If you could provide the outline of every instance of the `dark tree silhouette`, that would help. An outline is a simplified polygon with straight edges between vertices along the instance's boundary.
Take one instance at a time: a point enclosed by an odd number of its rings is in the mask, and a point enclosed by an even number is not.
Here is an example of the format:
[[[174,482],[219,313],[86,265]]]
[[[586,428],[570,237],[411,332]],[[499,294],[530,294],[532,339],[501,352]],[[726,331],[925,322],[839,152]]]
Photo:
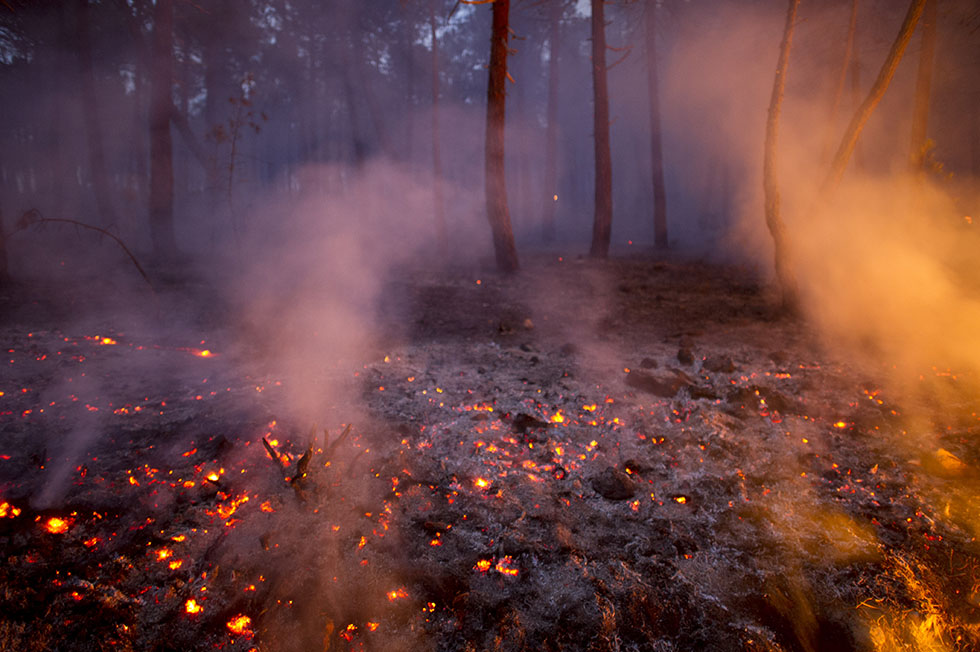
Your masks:
[[[437,249],[445,256],[448,252],[448,243],[443,192],[440,138],[439,96],[440,92],[440,72],[436,14],[436,0],[430,0],[429,7],[429,17],[432,45],[431,57],[432,77],[432,143],[433,165],[433,201]]]
[[[559,61],[561,23],[563,12],[563,3],[559,0],[552,0],[550,16],[548,79],[548,89],[546,115],[547,122],[545,140],[544,194],[542,212],[542,235],[547,242],[554,239],[558,196],[558,139]]]
[[[646,15],[646,37],[648,84],[651,144],[652,184],[654,203],[653,218],[656,248],[667,248],[668,241],[666,194],[664,175],[663,153],[659,95],[658,63],[656,51],[657,5],[656,0],[650,0],[645,7]]]
[[[175,257],[177,251],[174,223],[173,196],[174,180],[172,142],[170,128],[172,109],[173,50],[173,0],[158,0],[154,13],[150,68],[152,76],[151,98],[149,121],[150,145],[150,172],[149,223],[154,256],[163,259]]]
[[[510,0],[495,0],[492,5],[491,51],[489,69],[485,148],[485,175],[486,209],[491,228],[497,267],[503,272],[513,272],[520,268],[511,223],[508,205],[504,166],[505,150],[505,116],[508,44]]]
[[[604,0],[591,0],[592,15],[591,22],[594,113],[595,185],[595,206],[591,253],[595,257],[607,257],[610,245],[612,216],[612,180],[607,79]]]
[[[922,19],[922,29],[921,46],[916,86],[910,148],[910,168],[913,173],[919,173],[923,171],[928,149],[928,124],[930,105],[932,80],[936,45],[937,21],[937,8],[938,0],[927,0]]]

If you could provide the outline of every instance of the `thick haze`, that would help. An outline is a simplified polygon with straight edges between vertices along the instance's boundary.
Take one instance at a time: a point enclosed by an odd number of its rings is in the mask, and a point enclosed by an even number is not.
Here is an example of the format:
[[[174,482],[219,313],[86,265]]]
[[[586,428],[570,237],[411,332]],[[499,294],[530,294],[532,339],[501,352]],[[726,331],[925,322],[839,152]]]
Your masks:
[[[382,279],[397,266],[409,262],[481,264],[493,255],[483,208],[483,145],[490,9],[434,1],[439,57],[439,137],[449,253],[436,248],[432,159],[432,43],[428,2],[300,2],[207,0],[175,3],[172,94],[177,120],[173,121],[174,222],[179,250],[220,270],[247,323],[276,314],[276,327],[261,329],[274,349],[299,368],[309,363],[310,337],[325,362],[369,348]],[[915,183],[906,175],[920,33],[916,34],[884,99],[872,117],[836,196],[816,197],[841,132],[875,76],[900,25],[907,3],[861,2],[855,53],[860,73],[855,92],[849,75],[837,117],[829,122],[831,100],[843,55],[850,1],[803,3],[790,61],[779,147],[781,191],[805,311],[834,343],[849,343],[912,369],[945,366],[979,367],[975,263],[980,129],[977,112],[978,15],[969,1],[942,1],[928,135],[936,142],[926,174]],[[80,35],[84,17],[77,4],[16,2],[0,16],[0,210],[7,235],[22,212],[35,207],[44,217],[82,220],[116,233],[141,256],[148,256],[149,117],[154,2],[90,3],[88,46]],[[771,246],[762,215],[762,156],[765,121],[786,3],[690,1],[660,1],[658,46],[670,240],[674,248],[745,265],[771,277]],[[566,253],[587,252],[593,209],[592,91],[588,3],[565,3],[557,48],[549,40],[550,3],[512,2],[507,167],[509,204],[520,251],[539,247],[543,206],[554,199],[544,180],[548,61],[559,60],[557,241]],[[613,246],[645,251],[653,240],[644,2],[610,3],[607,32],[611,62],[626,57],[609,71],[614,187]],[[121,255],[112,243],[61,229],[8,236],[7,247],[14,276],[86,268]],[[96,148],[103,152],[108,208],[97,201]],[[89,73],[94,101],[84,98]]]

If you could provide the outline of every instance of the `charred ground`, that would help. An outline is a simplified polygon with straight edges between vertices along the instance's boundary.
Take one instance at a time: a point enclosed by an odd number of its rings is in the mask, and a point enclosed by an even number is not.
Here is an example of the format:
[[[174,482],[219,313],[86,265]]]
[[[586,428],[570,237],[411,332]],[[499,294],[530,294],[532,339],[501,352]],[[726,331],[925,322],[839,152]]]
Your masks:
[[[268,351],[283,344],[274,322],[242,324],[236,302],[216,303],[214,290],[201,281],[175,280],[133,310],[116,304],[109,289],[85,283],[13,288],[3,297],[5,366],[0,395],[0,475],[2,578],[0,641],[8,649],[390,649],[775,650],[970,649],[980,644],[980,553],[975,540],[980,430],[966,377],[930,369],[913,392],[890,390],[888,361],[833,353],[802,320],[780,318],[770,310],[771,298],[749,270],[673,260],[620,259],[605,262],[543,254],[518,275],[502,277],[474,268],[443,272],[404,270],[387,281],[376,305],[380,323],[374,347],[358,361],[325,365],[312,379],[325,388],[318,427],[290,407],[296,381]],[[68,531],[52,533],[51,518],[64,519]]]

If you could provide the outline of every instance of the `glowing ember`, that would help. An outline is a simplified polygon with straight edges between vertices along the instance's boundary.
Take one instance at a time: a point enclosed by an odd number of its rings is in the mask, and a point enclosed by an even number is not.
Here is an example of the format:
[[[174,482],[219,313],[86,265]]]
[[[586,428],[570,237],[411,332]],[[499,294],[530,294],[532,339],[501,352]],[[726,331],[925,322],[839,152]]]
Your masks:
[[[249,616],[240,613],[227,622],[226,626],[232,633],[249,637],[251,637],[253,633],[250,628],[251,624],[251,620]]]
[[[193,354],[199,357],[205,358],[210,357],[214,355],[210,350],[204,349],[206,350],[197,350],[193,351]]]
[[[112,338],[108,337],[102,337],[98,338],[101,345],[114,345],[118,343],[117,341]]]
[[[405,587],[399,587],[398,589],[392,590],[386,594],[389,601],[395,601],[395,600],[407,598],[409,595]]]
[[[183,564],[183,560],[176,560],[169,562],[168,566],[172,570],[177,570],[182,567]]]
[[[163,561],[173,556],[173,551],[164,547],[156,552],[156,556],[159,561]]]
[[[520,573],[511,556],[508,555],[501,558],[494,567],[496,571],[502,574],[510,576],[516,576]]]
[[[0,518],[13,518],[17,516],[21,513],[21,509],[14,506],[9,503],[4,501],[5,502],[0,502]]]
[[[67,532],[69,527],[69,523],[67,520],[57,517],[53,517],[47,520],[43,527],[49,532],[53,534],[62,534]]]
[[[196,614],[201,612],[204,608],[193,598],[189,598],[185,603],[184,609],[186,613],[191,614]]]
[[[376,631],[380,624],[381,623],[373,622],[368,622],[364,625],[368,631]]]
[[[687,500],[688,500],[687,497],[683,496],[676,496],[673,500],[679,504],[686,504]]]
[[[479,477],[474,480],[474,484],[477,488],[482,489],[486,489],[491,486],[491,482],[485,478]]]
[[[492,565],[492,561],[488,559],[481,559],[476,563],[475,569],[483,573],[488,572]]]
[[[559,409],[555,414],[550,417],[550,421],[553,423],[565,423],[565,417]]]
[[[842,429],[847,427],[848,426],[847,422],[843,421],[838,421],[833,424],[834,428]]]
[[[260,511],[267,513],[274,513],[275,509],[272,506],[270,501],[267,500],[260,504]]]

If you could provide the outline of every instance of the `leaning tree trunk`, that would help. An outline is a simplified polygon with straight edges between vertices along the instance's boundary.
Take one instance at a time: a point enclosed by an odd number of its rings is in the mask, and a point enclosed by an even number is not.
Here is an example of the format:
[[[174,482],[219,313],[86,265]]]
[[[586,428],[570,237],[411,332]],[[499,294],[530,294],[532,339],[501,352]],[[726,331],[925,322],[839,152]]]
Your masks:
[[[172,103],[173,56],[172,48],[173,28],[173,0],[158,0],[154,14],[150,70],[152,75],[151,99],[149,123],[150,141],[150,170],[149,225],[154,256],[162,259],[173,258],[177,252],[174,223],[173,202],[174,181],[172,144],[170,126]]]
[[[560,31],[563,9],[560,0],[552,0],[552,12],[550,18],[549,57],[548,71],[547,122],[545,137],[544,202],[542,212],[542,237],[549,242],[554,239],[558,196],[558,111]]]
[[[110,192],[103,145],[103,133],[99,113],[94,68],[92,58],[91,24],[89,0],[78,0],[76,19],[76,42],[82,89],[81,95],[94,193],[102,224],[116,224],[117,220],[110,198]]]
[[[445,213],[442,176],[440,137],[439,97],[440,91],[440,75],[435,0],[430,0],[430,25],[432,44],[432,81],[432,142],[433,164],[433,198],[436,241],[439,253],[444,256],[448,255],[448,240]]]
[[[591,0],[592,65],[593,70],[595,174],[595,209],[591,252],[592,256],[604,258],[608,255],[611,237],[612,207],[612,181],[609,122],[604,9],[604,0]]]
[[[845,86],[848,71],[851,67],[856,31],[859,0],[852,0],[849,23],[841,69],[834,95],[832,99],[827,126],[827,135],[824,153],[821,158],[822,162],[828,158],[834,140],[835,126]]]
[[[494,0],[492,8],[491,54],[489,67],[488,98],[486,128],[485,175],[486,209],[492,232],[495,255],[498,268],[506,273],[519,270],[519,265],[507,201],[504,160],[505,152],[505,113],[509,24],[509,10],[510,0]]]
[[[766,127],[763,177],[765,213],[766,223],[774,242],[774,265],[780,287],[782,308],[786,310],[794,310],[797,304],[797,291],[796,282],[789,263],[788,245],[785,224],[780,213],[781,201],[777,176],[776,161],[778,138],[778,126],[785,86],[786,74],[797,12],[801,0],[789,0],[787,15],[773,86]]]
[[[910,147],[910,169],[915,174],[923,172],[928,146],[928,123],[934,60],[936,47],[937,15],[938,0],[927,0],[923,16],[921,47],[915,92],[915,98]]]
[[[912,0],[900,30],[878,75],[869,93],[853,117],[841,142],[822,187],[821,196],[825,197],[839,185],[863,128],[886,91],[911,38],[917,23],[923,12],[927,0]]]
[[[657,248],[668,248],[666,193],[664,175],[662,138],[659,96],[659,84],[656,52],[657,4],[654,0],[646,4],[646,37],[648,84],[651,140],[651,160],[652,184],[654,203],[653,221],[654,225],[655,244]]]

